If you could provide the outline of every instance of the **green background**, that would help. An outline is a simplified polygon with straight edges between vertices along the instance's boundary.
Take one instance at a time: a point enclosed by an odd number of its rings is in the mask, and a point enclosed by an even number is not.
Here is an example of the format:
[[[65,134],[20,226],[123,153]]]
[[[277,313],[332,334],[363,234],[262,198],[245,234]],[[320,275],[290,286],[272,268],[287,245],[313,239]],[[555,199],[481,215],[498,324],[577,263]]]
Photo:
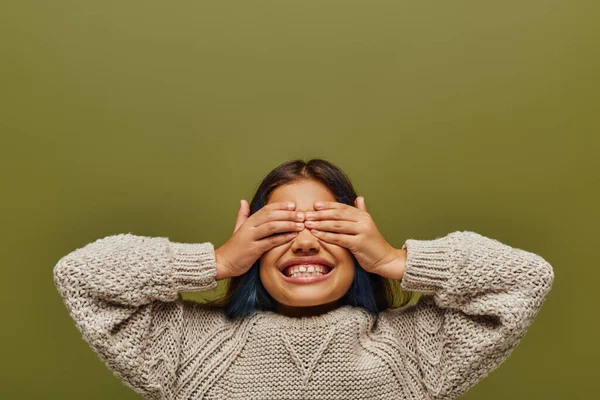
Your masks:
[[[325,158],[346,170],[386,239],[399,248],[407,238],[430,239],[458,230],[471,230],[543,256],[555,269],[555,284],[538,318],[510,358],[460,399],[588,399],[596,389],[598,350],[597,287],[599,275],[596,257],[598,234],[600,34],[596,1],[328,1],[45,1],[4,1],[0,15],[0,111],[3,230],[2,239],[0,399],[134,399],[139,397],[120,382],[84,343],[52,283],[52,268],[63,255],[103,236],[119,233],[169,237],[173,241],[223,243],[230,237],[241,198],[249,200],[261,179],[275,166],[294,158]]]

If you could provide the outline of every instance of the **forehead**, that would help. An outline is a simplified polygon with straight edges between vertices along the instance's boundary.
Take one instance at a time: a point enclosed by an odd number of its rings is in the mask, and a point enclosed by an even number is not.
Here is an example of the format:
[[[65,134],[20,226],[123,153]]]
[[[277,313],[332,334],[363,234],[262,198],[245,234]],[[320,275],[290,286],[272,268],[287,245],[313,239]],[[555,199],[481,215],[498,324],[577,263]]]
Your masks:
[[[322,183],[312,180],[303,180],[280,186],[271,193],[267,204],[277,202],[292,201],[296,203],[296,211],[310,210],[314,210],[314,203],[319,200],[328,201],[337,201],[332,192]]]

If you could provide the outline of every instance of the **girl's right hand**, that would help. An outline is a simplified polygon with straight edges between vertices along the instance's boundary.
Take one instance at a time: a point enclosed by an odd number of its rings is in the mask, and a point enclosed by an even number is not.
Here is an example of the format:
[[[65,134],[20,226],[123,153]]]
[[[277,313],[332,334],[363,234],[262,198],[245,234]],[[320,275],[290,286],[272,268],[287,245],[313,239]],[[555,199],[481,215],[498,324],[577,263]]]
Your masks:
[[[261,255],[272,248],[290,241],[304,228],[304,213],[295,213],[295,203],[281,202],[268,204],[249,217],[250,209],[248,203],[242,199],[238,213],[234,233],[230,239],[215,251],[218,273],[217,280],[241,275],[248,271]],[[292,205],[289,209],[288,204]]]

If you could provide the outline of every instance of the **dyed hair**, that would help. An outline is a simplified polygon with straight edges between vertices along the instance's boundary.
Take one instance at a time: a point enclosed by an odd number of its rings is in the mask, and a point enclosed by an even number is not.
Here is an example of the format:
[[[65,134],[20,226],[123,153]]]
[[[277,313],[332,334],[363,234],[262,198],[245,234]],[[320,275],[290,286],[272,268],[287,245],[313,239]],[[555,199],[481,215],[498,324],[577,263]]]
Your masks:
[[[357,196],[354,188],[348,176],[339,168],[333,164],[322,159],[312,159],[307,162],[299,159],[283,163],[271,171],[261,182],[250,204],[250,216],[266,205],[272,192],[280,186],[303,180],[315,180],[325,185],[332,193],[338,202],[354,206],[354,202]],[[413,292],[405,291],[401,289],[399,281],[385,278],[380,275],[368,272],[361,267],[353,254],[354,278],[351,286],[341,299],[341,305],[349,305],[366,309],[370,313],[375,314],[389,308],[402,307],[411,301]],[[224,307],[227,315],[231,319],[249,316],[260,310],[276,311],[276,302],[263,286],[259,275],[260,259],[258,259],[247,272],[239,276],[228,278],[229,284],[226,293],[222,298],[204,303],[211,306]]]

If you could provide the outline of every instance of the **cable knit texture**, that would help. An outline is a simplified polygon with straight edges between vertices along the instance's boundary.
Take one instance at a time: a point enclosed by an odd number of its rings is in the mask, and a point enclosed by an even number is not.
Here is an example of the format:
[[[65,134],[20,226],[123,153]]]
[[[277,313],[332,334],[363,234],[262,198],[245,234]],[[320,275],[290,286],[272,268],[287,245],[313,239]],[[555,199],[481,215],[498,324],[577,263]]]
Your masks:
[[[456,399],[502,363],[519,343],[541,308],[554,280],[553,268],[542,257],[470,231],[458,231],[432,240],[408,239],[402,247],[407,250],[406,270],[401,285],[404,290],[422,293],[417,303],[398,310],[386,310],[374,316],[361,307],[343,306],[316,317],[292,318],[269,311],[259,311],[252,316],[238,321],[229,320],[223,310],[181,298],[180,291],[212,291],[217,285],[214,246],[210,243],[176,243],[165,237],[145,237],[129,233],[108,236],[86,245],[61,258],[54,268],[54,282],[83,338],[113,372],[128,386],[147,399],[275,400],[404,399]]]

